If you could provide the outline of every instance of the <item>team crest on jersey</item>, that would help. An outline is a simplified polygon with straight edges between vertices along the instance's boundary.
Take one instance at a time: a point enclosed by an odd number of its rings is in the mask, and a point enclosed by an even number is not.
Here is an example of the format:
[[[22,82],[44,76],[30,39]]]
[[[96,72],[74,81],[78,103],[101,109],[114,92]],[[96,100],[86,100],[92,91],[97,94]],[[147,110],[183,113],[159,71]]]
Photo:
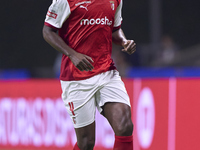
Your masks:
[[[114,1],[110,1],[112,11],[113,10],[115,9],[115,5]]]

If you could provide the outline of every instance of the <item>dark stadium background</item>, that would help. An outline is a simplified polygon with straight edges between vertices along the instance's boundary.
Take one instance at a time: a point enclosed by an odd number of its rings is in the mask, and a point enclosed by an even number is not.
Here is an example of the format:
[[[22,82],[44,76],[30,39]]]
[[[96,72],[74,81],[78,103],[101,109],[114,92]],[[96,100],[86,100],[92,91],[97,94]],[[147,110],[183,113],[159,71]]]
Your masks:
[[[58,53],[44,41],[42,35],[42,29],[45,16],[48,8],[51,3],[51,0],[21,0],[19,1],[13,0],[3,1],[0,6],[1,21],[0,24],[0,70],[21,69],[25,69],[29,71],[31,77],[45,77],[40,74],[36,74],[41,70],[48,70],[52,67]],[[200,21],[199,17],[200,11],[198,1],[190,0],[168,0],[164,1],[154,0],[149,1],[141,0],[138,1],[134,0],[124,0],[123,13],[123,22],[122,27],[127,37],[136,41],[138,48],[137,53],[133,56],[126,56],[130,59],[144,59],[142,58],[136,58],[141,48],[139,47],[147,47],[145,53],[154,53],[154,52],[149,45],[159,42],[159,37],[166,34],[171,36],[176,44],[180,47],[180,51],[183,52],[188,48],[199,44],[200,40]],[[158,16],[159,31],[152,31],[151,26],[152,22],[151,15],[152,10],[156,9],[155,1],[159,2],[159,9],[155,17]],[[149,66],[151,59],[147,59],[146,63],[140,63],[132,61],[132,66]],[[159,32],[159,33],[153,42],[152,36],[155,32]],[[183,63],[181,66],[188,66]],[[51,75],[45,75],[47,77],[51,77]]]

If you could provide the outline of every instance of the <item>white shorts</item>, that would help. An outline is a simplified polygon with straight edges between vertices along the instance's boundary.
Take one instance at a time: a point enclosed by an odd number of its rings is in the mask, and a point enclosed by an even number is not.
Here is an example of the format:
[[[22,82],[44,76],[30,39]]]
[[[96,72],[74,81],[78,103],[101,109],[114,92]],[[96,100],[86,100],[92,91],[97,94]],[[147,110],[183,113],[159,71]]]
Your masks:
[[[76,81],[61,81],[62,93],[62,98],[69,114],[73,122],[75,128],[78,128],[86,126],[94,122],[95,121],[95,117],[96,107],[100,113],[102,112],[102,108],[101,107],[107,102],[115,102],[124,103],[130,106],[130,100],[126,90],[124,84],[121,79],[117,70],[112,70],[97,75],[92,77],[88,79]]]

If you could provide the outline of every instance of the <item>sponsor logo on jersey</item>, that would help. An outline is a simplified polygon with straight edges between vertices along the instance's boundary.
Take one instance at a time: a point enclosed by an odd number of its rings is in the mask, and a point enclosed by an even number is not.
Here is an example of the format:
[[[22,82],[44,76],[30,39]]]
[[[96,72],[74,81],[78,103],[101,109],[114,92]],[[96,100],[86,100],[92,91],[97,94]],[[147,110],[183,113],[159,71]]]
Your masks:
[[[110,25],[108,26],[112,25],[112,21],[110,21],[107,17],[106,15],[104,18],[90,19],[83,19],[80,21],[80,25],[97,25],[95,24],[99,25],[97,24],[104,25]]]
[[[47,16],[48,16],[55,19],[57,18],[57,14],[53,12],[49,11],[47,12]]]
[[[114,11],[115,7],[114,1],[110,1],[112,11],[113,9]]]
[[[75,6],[79,6],[79,8],[82,8],[86,10],[87,11],[88,11],[87,6],[88,8],[89,3],[91,3],[91,1],[82,1],[84,2],[80,2],[76,4],[75,5]]]
[[[78,7],[85,9],[87,11],[88,11],[87,7],[88,5],[85,6],[81,5]]]

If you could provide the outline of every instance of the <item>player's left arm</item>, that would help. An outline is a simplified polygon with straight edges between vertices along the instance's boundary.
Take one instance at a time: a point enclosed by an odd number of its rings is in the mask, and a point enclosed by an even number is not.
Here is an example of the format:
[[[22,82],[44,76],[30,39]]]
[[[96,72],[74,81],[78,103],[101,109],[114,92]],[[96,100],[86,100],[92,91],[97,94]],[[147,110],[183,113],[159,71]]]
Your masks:
[[[123,0],[118,0],[119,4],[116,10],[115,15],[114,24],[113,28],[112,39],[113,43],[115,43],[116,44],[125,47],[121,50],[125,52],[126,52],[131,55],[133,53],[136,51],[136,42],[135,44],[134,40],[128,40],[125,36],[123,30],[121,29],[122,17],[122,10]]]
[[[123,31],[121,28],[117,30],[112,33],[112,39],[113,43],[117,44],[118,45],[123,46],[123,47],[122,51],[126,52],[130,55],[134,53],[136,50],[136,42],[135,44],[134,40],[128,40],[125,36]]]

